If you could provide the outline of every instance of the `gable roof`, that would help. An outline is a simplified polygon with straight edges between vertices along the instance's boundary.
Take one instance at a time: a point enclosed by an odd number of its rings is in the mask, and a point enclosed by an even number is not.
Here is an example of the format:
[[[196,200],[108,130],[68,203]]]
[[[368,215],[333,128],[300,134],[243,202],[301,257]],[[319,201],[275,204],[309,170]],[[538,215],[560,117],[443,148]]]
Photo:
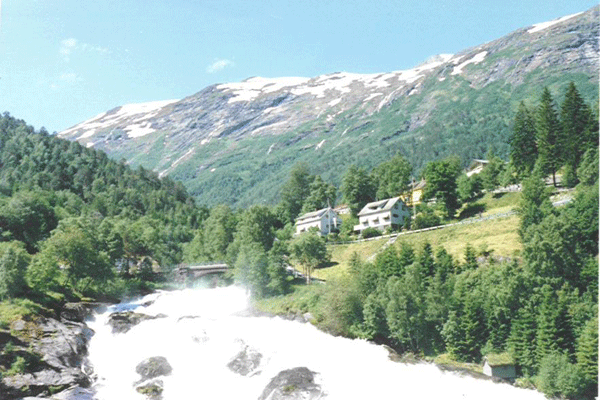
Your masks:
[[[363,207],[357,216],[361,216],[368,215],[378,213],[391,210],[394,205],[399,201],[402,202],[398,196],[393,198],[387,199],[379,201],[369,203]]]
[[[307,222],[317,220],[324,216],[328,210],[330,210],[335,214],[336,214],[334,210],[329,207],[323,209],[311,212],[304,214],[296,219],[295,224],[296,225]]]
[[[485,361],[492,367],[497,367],[504,366],[515,365],[515,361],[513,357],[509,354],[505,352],[500,354],[489,354],[485,356]]]

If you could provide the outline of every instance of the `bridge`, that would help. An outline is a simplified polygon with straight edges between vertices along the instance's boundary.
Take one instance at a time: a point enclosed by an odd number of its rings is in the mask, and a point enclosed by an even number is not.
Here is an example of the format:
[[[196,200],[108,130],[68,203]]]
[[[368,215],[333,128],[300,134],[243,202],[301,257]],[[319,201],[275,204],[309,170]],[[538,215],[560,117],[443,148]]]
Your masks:
[[[186,281],[189,279],[194,279],[202,277],[207,275],[223,273],[227,271],[232,268],[223,262],[208,262],[203,264],[193,265],[179,265],[175,270],[176,280]]]

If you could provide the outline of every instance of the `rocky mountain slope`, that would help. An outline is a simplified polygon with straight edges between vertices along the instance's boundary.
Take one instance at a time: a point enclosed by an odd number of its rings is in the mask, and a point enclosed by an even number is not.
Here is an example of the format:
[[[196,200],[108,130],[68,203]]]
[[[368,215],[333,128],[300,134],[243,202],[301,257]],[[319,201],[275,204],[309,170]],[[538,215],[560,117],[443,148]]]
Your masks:
[[[429,160],[457,153],[464,161],[483,156],[490,147],[501,156],[507,155],[511,121],[519,101],[536,104],[543,86],[548,86],[559,102],[569,81],[573,81],[587,101],[598,100],[598,62],[599,6],[588,11],[520,29],[494,41],[451,55],[439,55],[410,70],[373,74],[358,74],[339,72],[312,78],[250,78],[242,82],[214,85],[184,99],[122,106],[109,111],[60,133],[62,137],[104,150],[112,157],[149,168],[183,181],[193,195],[203,204],[227,203],[239,206],[275,202],[280,188],[293,164],[302,160],[329,182],[339,184],[346,169],[352,163],[369,168],[398,152],[404,154],[418,171]]]

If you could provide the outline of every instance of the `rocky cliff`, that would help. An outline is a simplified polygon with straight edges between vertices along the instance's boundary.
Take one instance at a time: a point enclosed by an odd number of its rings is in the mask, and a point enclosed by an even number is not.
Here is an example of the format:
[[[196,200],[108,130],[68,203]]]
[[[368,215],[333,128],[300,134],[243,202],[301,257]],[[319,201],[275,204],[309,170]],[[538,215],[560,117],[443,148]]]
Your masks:
[[[371,167],[397,152],[404,154],[418,170],[429,160],[456,153],[465,161],[483,156],[490,147],[499,155],[507,155],[511,121],[520,100],[535,105],[543,86],[548,86],[558,100],[569,81],[574,81],[588,102],[598,99],[598,60],[599,6],[589,11],[520,29],[494,41],[451,55],[439,55],[410,70],[365,75],[341,72],[310,78],[250,78],[242,82],[214,85],[182,100],[129,105],[118,107],[60,133],[62,137],[104,150],[114,158],[125,158],[130,164],[142,166],[183,181],[199,202],[207,204],[226,203],[242,206],[264,202],[271,203],[277,200],[278,191],[294,162],[303,161],[326,180],[339,184],[346,169],[351,163]]]

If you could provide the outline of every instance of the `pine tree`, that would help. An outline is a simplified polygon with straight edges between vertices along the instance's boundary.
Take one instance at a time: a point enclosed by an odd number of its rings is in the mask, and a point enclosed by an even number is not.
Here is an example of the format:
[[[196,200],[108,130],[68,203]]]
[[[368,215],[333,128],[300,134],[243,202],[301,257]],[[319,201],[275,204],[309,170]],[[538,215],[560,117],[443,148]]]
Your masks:
[[[535,373],[537,363],[535,355],[536,347],[536,332],[537,328],[535,315],[536,311],[535,307],[530,300],[522,307],[518,310],[516,319],[512,323],[510,335],[508,341],[508,346],[510,351],[516,359],[517,363],[521,368],[524,374],[530,376]]]
[[[558,350],[558,342],[557,344],[558,330],[556,325],[558,314],[556,296],[555,291],[547,284],[541,288],[541,302],[538,307],[536,339],[536,359],[538,363],[547,355]]]
[[[584,153],[590,146],[586,141],[585,132],[589,124],[591,117],[591,110],[584,102],[573,82],[571,82],[566,92],[564,100],[561,106],[560,122],[561,126],[562,147],[565,153],[565,161],[574,172],[577,168]]]
[[[418,263],[421,269],[419,270],[423,273],[423,277],[432,277],[435,273],[435,266],[434,262],[432,246],[429,242],[425,242],[421,251],[418,256]]]
[[[556,172],[563,163],[564,153],[562,148],[560,126],[554,102],[550,92],[546,86],[543,91],[536,115],[536,136],[538,151],[538,161],[542,169],[542,172],[552,174],[554,184],[556,187]]]
[[[521,102],[513,123],[513,132],[510,141],[511,148],[510,153],[511,162],[520,176],[528,174],[533,170],[538,154],[536,139],[535,121],[531,113],[524,103],[525,102]]]
[[[377,255],[375,262],[376,267],[380,276],[386,279],[391,276],[402,276],[404,269],[404,265],[400,264],[397,251],[394,246],[389,246]]]
[[[467,244],[465,250],[465,257],[464,270],[474,270],[478,268],[478,266],[476,254],[475,249],[469,244]]]
[[[597,395],[598,391],[598,318],[596,317],[587,322],[582,332],[577,341],[577,363],[585,378],[588,383],[589,390],[595,390],[594,395]]]

